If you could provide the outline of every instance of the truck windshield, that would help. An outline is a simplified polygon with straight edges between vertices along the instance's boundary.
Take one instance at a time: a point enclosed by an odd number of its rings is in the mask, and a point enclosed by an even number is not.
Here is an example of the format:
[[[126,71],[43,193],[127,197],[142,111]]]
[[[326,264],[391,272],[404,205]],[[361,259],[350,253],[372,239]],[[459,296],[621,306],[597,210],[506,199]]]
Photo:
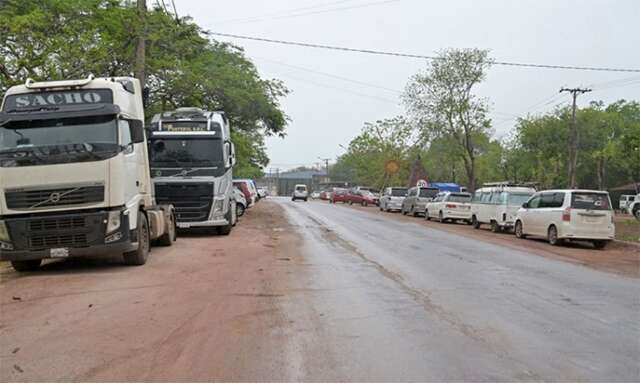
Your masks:
[[[221,140],[217,138],[187,137],[157,137],[152,139],[151,150],[151,167],[174,168],[209,167],[224,169],[223,156],[224,147]]]
[[[114,116],[91,116],[93,117],[70,118],[29,121],[14,121],[0,127],[0,165],[4,167],[22,166],[103,160],[117,154],[119,150],[116,120]]]

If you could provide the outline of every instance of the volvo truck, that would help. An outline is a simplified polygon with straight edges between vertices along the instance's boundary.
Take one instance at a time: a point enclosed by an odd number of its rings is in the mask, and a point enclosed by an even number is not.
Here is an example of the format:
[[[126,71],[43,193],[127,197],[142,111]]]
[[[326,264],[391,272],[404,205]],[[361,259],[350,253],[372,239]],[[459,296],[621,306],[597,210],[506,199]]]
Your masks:
[[[171,245],[176,238],[175,216],[171,204],[156,204],[149,168],[148,149],[145,136],[142,91],[139,80],[127,77],[97,78],[91,77],[81,80],[35,82],[29,79],[25,84],[9,88],[3,100],[0,115],[0,260],[9,260],[17,271],[37,270],[43,259],[77,257],[107,254],[122,254],[125,264],[140,265],[146,263],[151,244]]]
[[[183,229],[208,227],[224,235],[229,234],[237,218],[235,197],[233,192],[232,169],[235,162],[235,149],[231,141],[229,121],[223,112],[207,111],[192,107],[184,107],[155,115],[151,122],[151,138],[150,142],[151,164],[151,173],[155,187],[156,198],[164,203],[171,204],[175,207],[177,226]]]

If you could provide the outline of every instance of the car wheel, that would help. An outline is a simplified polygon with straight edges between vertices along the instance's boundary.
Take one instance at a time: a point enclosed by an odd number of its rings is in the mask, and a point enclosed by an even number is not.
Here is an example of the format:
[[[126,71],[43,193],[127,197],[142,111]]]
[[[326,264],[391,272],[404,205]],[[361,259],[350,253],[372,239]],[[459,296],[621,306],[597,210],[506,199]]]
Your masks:
[[[516,237],[522,239],[526,238],[526,234],[525,236],[523,229],[523,225],[522,222],[518,220],[517,222],[516,220],[514,231]]]
[[[480,229],[481,225],[479,221],[478,221],[476,216],[474,215],[472,218],[471,223],[474,229]]]
[[[640,206],[634,209],[633,214],[637,220],[640,220]]]
[[[245,209],[244,205],[240,204],[237,204],[236,207],[236,215],[239,217],[243,216],[245,211]]]
[[[494,233],[499,233],[501,230],[500,226],[497,223],[497,221],[493,220],[491,222],[491,231]]]
[[[353,201],[351,200],[349,200],[348,203],[349,205],[353,205]]]
[[[547,238],[549,243],[553,246],[558,246],[562,244],[562,239],[561,241],[558,237],[557,228],[553,225],[551,225],[548,230]]]
[[[414,217],[417,217],[419,213],[416,210],[415,212],[415,207],[413,206],[412,205],[411,212]]]
[[[593,243],[595,249],[600,249],[598,250],[604,249],[607,245],[609,241],[605,240],[594,240]]]
[[[148,257],[150,246],[150,237],[147,218],[141,210],[138,213],[136,232],[137,236],[138,248],[135,250],[124,254],[123,256],[125,265],[144,265],[146,262]]]
[[[440,223],[444,223],[444,218],[443,213],[441,210],[438,215],[439,221]]]
[[[304,202],[308,202],[308,198],[304,198]]]
[[[20,272],[24,272],[35,271],[39,268],[41,264],[41,259],[37,259],[35,260],[12,261],[11,260],[11,264],[15,271]]]
[[[430,218],[428,210],[425,209],[425,219],[426,221],[430,221],[431,218]]]

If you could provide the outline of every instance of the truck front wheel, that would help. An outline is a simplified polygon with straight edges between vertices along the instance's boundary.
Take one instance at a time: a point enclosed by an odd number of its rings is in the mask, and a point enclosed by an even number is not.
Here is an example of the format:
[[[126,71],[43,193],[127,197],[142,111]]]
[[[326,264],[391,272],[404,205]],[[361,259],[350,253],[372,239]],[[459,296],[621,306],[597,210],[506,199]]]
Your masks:
[[[226,225],[217,227],[217,233],[220,235],[229,235],[232,229],[234,223],[235,217],[235,208],[230,204],[229,208],[226,214],[225,215],[225,219],[227,220],[228,224]]]
[[[33,271],[37,270],[40,266],[41,265],[41,261],[42,260],[39,259],[35,260],[15,261],[11,261],[12,267],[13,267],[15,271],[22,272],[26,272]]]
[[[137,235],[138,248],[135,250],[130,252],[124,253],[123,257],[125,265],[142,265],[146,263],[150,247],[150,238],[147,219],[143,212],[138,212],[136,233]]]

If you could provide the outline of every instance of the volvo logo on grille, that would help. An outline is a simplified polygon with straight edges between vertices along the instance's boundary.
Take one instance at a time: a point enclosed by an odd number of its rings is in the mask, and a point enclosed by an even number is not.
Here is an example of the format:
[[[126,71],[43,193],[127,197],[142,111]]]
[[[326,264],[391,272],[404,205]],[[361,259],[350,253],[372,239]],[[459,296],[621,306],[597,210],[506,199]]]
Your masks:
[[[53,192],[55,193],[51,193],[51,194],[49,197],[49,201],[53,203],[56,203],[60,201],[61,195],[59,192]]]

